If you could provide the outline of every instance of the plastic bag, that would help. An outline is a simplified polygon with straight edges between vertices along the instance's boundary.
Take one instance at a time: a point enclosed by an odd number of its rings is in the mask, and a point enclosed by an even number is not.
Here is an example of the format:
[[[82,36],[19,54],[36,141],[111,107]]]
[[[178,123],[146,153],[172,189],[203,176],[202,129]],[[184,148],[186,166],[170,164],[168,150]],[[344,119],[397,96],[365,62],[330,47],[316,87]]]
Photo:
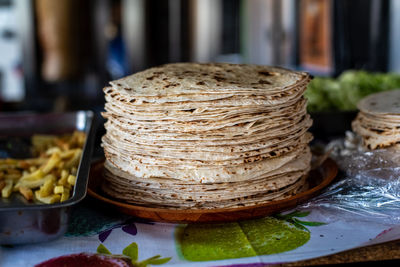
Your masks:
[[[341,219],[362,220],[391,223],[396,223],[400,222],[400,151],[393,148],[370,151],[365,150],[361,145],[360,139],[351,132],[346,132],[346,138],[333,141],[327,145],[325,149],[331,152],[331,156],[337,163],[341,172],[339,180],[327,188],[322,194],[306,203],[302,204],[299,208],[312,209],[317,209],[328,214],[332,214],[332,211],[339,213]]]

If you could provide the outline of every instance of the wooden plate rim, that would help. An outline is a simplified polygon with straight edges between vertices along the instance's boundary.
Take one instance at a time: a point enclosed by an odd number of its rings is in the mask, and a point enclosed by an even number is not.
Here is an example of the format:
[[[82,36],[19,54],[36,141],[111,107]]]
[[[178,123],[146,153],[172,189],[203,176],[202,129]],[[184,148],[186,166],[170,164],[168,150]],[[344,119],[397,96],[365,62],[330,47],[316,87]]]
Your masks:
[[[295,195],[289,198],[284,199],[255,205],[233,208],[204,209],[185,209],[181,210],[177,209],[158,208],[139,206],[132,204],[117,201],[106,197],[92,190],[90,183],[90,179],[94,179],[92,177],[93,173],[96,168],[102,167],[104,161],[102,160],[98,162],[93,163],[91,167],[89,180],[88,193],[91,196],[99,200],[118,207],[131,210],[144,211],[148,212],[161,213],[188,214],[202,214],[225,213],[244,211],[252,210],[254,209],[265,208],[272,205],[283,205],[281,204],[292,202],[298,199],[301,199],[308,194],[311,198],[317,192],[321,190],[331,183],[336,176],[338,172],[338,168],[336,162],[329,157],[319,168],[324,172],[328,174],[326,177],[323,177],[323,181],[316,186],[310,189]]]

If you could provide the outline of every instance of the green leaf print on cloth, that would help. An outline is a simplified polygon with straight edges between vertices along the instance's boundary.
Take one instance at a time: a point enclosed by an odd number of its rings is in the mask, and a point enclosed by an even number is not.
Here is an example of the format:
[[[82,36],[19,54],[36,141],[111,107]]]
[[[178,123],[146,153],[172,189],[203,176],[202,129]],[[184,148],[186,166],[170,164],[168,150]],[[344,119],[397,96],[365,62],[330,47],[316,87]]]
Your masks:
[[[304,217],[308,215],[308,212],[296,212],[290,214],[238,222],[218,224],[196,224],[180,226],[176,229],[176,240],[179,255],[185,259],[191,261],[204,261],[228,259],[281,253],[295,249],[307,243],[310,238],[310,231],[304,226],[318,226],[325,223],[313,222],[309,222],[296,219],[295,217]]]

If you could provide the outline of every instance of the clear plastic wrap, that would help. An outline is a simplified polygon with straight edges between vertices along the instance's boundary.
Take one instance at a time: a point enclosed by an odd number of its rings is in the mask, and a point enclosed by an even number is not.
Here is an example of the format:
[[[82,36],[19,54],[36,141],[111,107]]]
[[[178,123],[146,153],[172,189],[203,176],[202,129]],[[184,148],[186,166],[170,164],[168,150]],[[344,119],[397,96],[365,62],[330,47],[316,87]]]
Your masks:
[[[300,206],[300,208],[311,209],[317,209],[326,214],[336,216],[327,216],[327,219],[333,219],[339,215],[341,219],[362,220],[391,223],[400,223],[400,150],[394,148],[382,149],[371,151],[366,150],[362,147],[360,139],[351,132],[347,132],[345,139],[334,140],[325,147],[325,150],[330,152],[330,157],[334,159],[337,163],[341,172],[339,179],[330,186],[319,196]]]

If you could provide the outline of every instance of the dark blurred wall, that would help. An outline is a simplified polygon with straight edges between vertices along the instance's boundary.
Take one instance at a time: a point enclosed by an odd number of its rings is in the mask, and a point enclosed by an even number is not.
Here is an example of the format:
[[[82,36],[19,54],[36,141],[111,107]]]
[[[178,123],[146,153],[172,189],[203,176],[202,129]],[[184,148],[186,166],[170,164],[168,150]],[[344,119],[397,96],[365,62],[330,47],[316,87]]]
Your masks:
[[[389,31],[389,24],[390,16],[388,0],[335,0],[333,9],[335,14],[334,27],[335,29],[333,39],[336,51],[335,61],[337,74],[346,69],[363,69],[371,71],[388,71]]]
[[[349,68],[383,71],[388,70],[389,42],[390,0],[119,0],[36,0],[32,1],[17,1],[24,13],[19,18],[21,28],[20,35],[24,53],[23,64],[26,90],[25,109],[41,110],[100,109],[104,103],[102,89],[110,80],[160,64],[183,61],[198,61],[202,62],[217,61],[277,65],[295,69],[307,69],[301,58],[301,37],[307,34],[302,29],[302,19],[308,13],[300,8],[302,4],[327,6],[329,17],[322,26],[329,28],[326,41],[330,45],[322,45],[330,58],[330,71],[322,74],[334,76]],[[310,30],[307,40],[317,43],[320,35],[315,34],[312,27],[303,27]],[[320,74],[318,66],[310,71],[314,74]],[[311,51],[315,56],[320,51]],[[318,15],[314,18],[324,18]]]

